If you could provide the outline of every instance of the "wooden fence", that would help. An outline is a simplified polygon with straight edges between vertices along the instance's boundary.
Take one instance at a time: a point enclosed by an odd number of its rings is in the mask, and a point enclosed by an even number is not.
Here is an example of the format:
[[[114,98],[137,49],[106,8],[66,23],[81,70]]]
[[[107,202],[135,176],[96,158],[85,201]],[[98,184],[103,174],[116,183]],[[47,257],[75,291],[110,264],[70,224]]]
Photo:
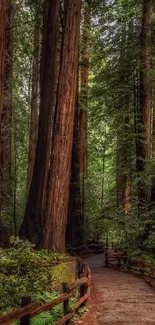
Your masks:
[[[131,272],[135,274],[150,278],[155,280],[155,265],[146,262],[144,258],[140,259],[132,259],[127,257],[125,253],[118,249],[114,249],[107,247],[104,249],[105,253],[105,266],[107,267],[111,267]]]
[[[120,244],[114,243],[108,243],[108,246],[106,246],[106,243],[105,243],[101,242],[103,243],[98,243],[86,244],[76,247],[67,247],[67,252],[74,256],[74,255],[78,256],[77,255],[81,256],[91,254],[99,254],[104,252],[106,247],[111,247],[113,249],[118,249],[120,248]]]
[[[77,274],[78,278],[74,284],[70,285],[64,283],[62,284],[63,292],[59,297],[55,299],[50,302],[40,305],[39,303],[35,302],[31,302],[31,297],[22,297],[22,304],[21,308],[11,312],[6,315],[0,316],[0,325],[8,325],[12,323],[17,320],[20,320],[20,325],[29,325],[32,318],[41,313],[45,311],[50,310],[54,307],[63,302],[64,316],[54,324],[57,325],[69,324],[70,319],[74,316],[75,312],[79,309],[79,307],[84,305],[90,294],[90,285],[91,275],[89,267],[87,263],[86,263],[81,259],[77,259]],[[75,289],[79,288],[80,294],[79,300],[75,303],[69,309],[69,299],[74,296]]]
[[[78,247],[67,247],[67,252],[72,255],[74,256],[74,255],[78,256],[77,255],[81,256],[91,254],[98,254],[103,252],[105,244],[99,244],[91,243],[93,244],[88,244],[82,245]]]

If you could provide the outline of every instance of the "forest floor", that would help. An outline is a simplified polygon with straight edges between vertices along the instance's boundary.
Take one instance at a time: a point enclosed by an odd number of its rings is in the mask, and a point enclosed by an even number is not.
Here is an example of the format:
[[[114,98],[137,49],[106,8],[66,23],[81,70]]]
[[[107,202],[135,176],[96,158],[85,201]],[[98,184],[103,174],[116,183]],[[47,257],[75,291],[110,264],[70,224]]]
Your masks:
[[[144,325],[155,324],[155,289],[151,288],[143,279],[133,275],[112,269],[108,269],[104,268],[104,254],[92,256],[85,258],[91,268],[92,278],[92,283],[91,296],[87,305],[88,311],[80,321],[78,324],[97,325]]]

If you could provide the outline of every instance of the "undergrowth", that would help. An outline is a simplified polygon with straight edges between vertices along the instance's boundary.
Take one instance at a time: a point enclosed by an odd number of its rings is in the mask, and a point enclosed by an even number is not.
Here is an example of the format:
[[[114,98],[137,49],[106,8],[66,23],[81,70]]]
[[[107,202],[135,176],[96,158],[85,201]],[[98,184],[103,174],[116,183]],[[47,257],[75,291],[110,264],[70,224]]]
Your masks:
[[[12,310],[20,307],[21,303],[21,296],[31,296],[32,300],[42,303],[48,302],[60,295],[61,290],[61,286],[57,285],[55,277],[52,269],[57,265],[68,260],[70,257],[65,254],[60,254],[44,250],[36,251],[31,243],[27,241],[23,241],[18,238],[11,238],[11,244],[10,248],[4,249],[0,249],[0,254],[1,258],[0,263],[0,310],[1,314],[6,314]],[[31,325],[43,325],[54,324],[63,314],[63,306],[61,304],[53,309],[42,313],[31,320]],[[70,300],[71,305],[75,300],[75,298]],[[13,323],[15,325],[19,324],[19,320]]]

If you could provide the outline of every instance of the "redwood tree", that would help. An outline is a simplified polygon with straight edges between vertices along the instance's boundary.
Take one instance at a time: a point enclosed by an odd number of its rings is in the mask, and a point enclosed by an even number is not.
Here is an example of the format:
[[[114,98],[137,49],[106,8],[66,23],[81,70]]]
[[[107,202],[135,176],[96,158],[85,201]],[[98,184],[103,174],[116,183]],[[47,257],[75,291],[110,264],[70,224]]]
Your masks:
[[[66,234],[66,243],[68,246],[73,248],[82,245],[84,240],[84,190],[85,176],[87,176],[87,125],[88,87],[89,64],[90,48],[90,40],[91,14],[90,5],[89,1],[85,0],[83,3],[83,19],[81,37],[81,58],[79,66],[76,108],[74,127],[73,146],[72,154],[71,175],[70,186],[69,205],[67,225]]]
[[[68,247],[73,248],[80,246],[83,242],[83,230],[84,226],[82,220],[81,201],[80,180],[80,176],[79,155],[79,111],[78,94],[77,95],[76,108],[74,126],[73,140],[72,159],[71,167],[70,188],[69,199],[68,216],[67,220],[66,237],[66,243]],[[77,91],[78,92],[78,88]]]
[[[3,95],[4,77],[4,71],[5,53],[6,35],[7,22],[8,16],[8,0],[1,0],[0,3],[0,114],[1,114],[3,103]]]
[[[148,188],[146,188],[146,184],[143,178],[143,173],[145,170],[146,164],[150,159],[150,143],[151,145],[150,136],[151,132],[150,128],[151,118],[150,119],[151,111],[151,104],[150,99],[151,95],[150,86],[150,74],[151,66],[150,68],[151,60],[151,49],[150,45],[151,37],[152,8],[152,0],[143,0],[143,15],[142,19],[141,40],[141,49],[140,72],[139,99],[137,126],[138,134],[136,144],[137,168],[140,178],[138,185],[138,195],[139,209],[139,213],[141,213],[141,209],[145,207],[148,201]]]
[[[44,232],[44,247],[57,251],[62,252],[65,250],[65,236],[68,210],[70,177],[71,167],[71,160],[73,140],[73,134],[75,111],[75,106],[77,83],[78,57],[79,47],[80,22],[81,10],[81,0],[66,0],[64,3],[64,26],[62,38],[61,58],[60,65],[59,81],[58,85],[57,96],[56,110],[54,122],[54,127],[52,148],[51,165],[49,179],[47,203],[46,204],[46,212]]]
[[[151,60],[151,33],[152,11],[152,0],[144,0],[143,5],[143,17],[142,21],[141,40],[141,62],[140,83],[140,104],[141,112],[143,116],[144,128],[145,143],[144,148],[144,156],[145,160],[149,160],[150,158],[150,127],[151,117],[150,119],[151,111],[151,84],[150,80]]]
[[[155,157],[155,85],[153,85],[154,87],[153,86],[152,97],[153,97],[152,100],[153,107],[152,118],[152,155],[153,169],[154,171]],[[151,209],[155,207],[155,177],[153,177],[152,180],[151,197],[150,203],[151,203],[150,207]]]
[[[8,1],[6,0],[1,0],[0,3],[0,131],[1,129],[1,115],[3,104],[3,96],[4,78],[4,70],[5,56],[6,38],[6,33],[8,17]],[[3,238],[4,234],[2,224],[0,218],[0,244],[3,240]],[[1,153],[1,147],[0,148],[0,155]],[[1,138],[0,141],[1,142]],[[1,144],[0,145],[1,146]]]
[[[52,129],[57,83],[57,54],[59,34],[59,22],[60,0],[45,0],[44,3],[43,36],[42,45],[41,64],[40,73],[40,110],[38,134],[35,161],[33,174],[26,209],[24,219],[19,233],[21,237],[26,238],[35,243],[38,248],[43,246],[43,227],[44,221],[45,203],[47,191],[47,178],[49,170],[50,161]]]

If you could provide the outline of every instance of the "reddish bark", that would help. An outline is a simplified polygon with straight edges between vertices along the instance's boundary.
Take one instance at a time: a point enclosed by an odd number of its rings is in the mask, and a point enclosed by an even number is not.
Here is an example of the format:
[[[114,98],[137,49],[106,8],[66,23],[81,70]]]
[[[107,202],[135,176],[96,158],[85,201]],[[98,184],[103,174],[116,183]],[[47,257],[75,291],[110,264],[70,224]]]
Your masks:
[[[36,153],[33,175],[28,198],[24,219],[19,233],[21,237],[26,238],[35,243],[38,248],[43,246],[43,226],[44,222],[45,200],[47,192],[47,178],[49,170],[51,149],[52,129],[56,95],[58,70],[57,65],[57,56],[59,29],[59,22],[60,0],[45,0],[44,5],[43,37],[42,46],[40,77],[40,110],[38,134]]]
[[[79,45],[80,22],[81,4],[81,0],[67,0],[65,3],[65,10],[64,29],[62,39],[61,59],[60,66],[59,80],[57,94],[57,98],[55,120],[53,137],[53,141],[50,173],[49,178],[48,194],[46,206],[46,214],[44,232],[44,247],[61,252],[65,251],[65,236],[68,210],[69,196],[69,189],[71,166],[71,159],[73,140],[74,117],[75,113],[75,104],[77,84],[78,57]]]
[[[152,101],[153,106],[152,117],[152,159],[153,165],[154,167],[155,159],[155,83],[153,88],[152,95],[153,98]],[[153,177],[152,182],[151,193],[151,197],[150,201],[151,205],[150,208],[154,208],[155,204],[155,177]]]
[[[83,224],[81,216],[81,202],[80,183],[80,179],[79,158],[79,132],[78,123],[78,99],[77,101],[74,126],[73,144],[72,157],[71,172],[70,187],[69,204],[68,215],[66,233],[66,243],[70,248],[79,247],[83,242]]]
[[[4,92],[3,94],[4,80],[4,69],[5,57],[6,39],[6,32],[8,20],[8,0],[1,0],[0,3],[0,130],[1,128],[1,116],[3,104],[3,98]],[[0,221],[0,245],[3,240],[3,235],[4,231],[1,220]],[[0,140],[0,156],[1,154],[1,138]]]
[[[139,97],[139,104],[137,114],[137,130],[138,134],[136,139],[136,143],[137,171],[141,178],[138,184],[138,195],[139,209],[139,213],[141,213],[142,209],[145,208],[148,201],[149,194],[148,188],[146,188],[145,180],[141,179],[143,178],[142,174],[145,170],[146,162],[150,160],[150,151],[151,143],[150,139],[151,129],[150,125],[151,123],[150,114],[151,114],[150,91],[150,75],[151,53],[150,43],[151,35],[152,9],[152,0],[143,0],[143,16],[142,20],[141,41],[141,61],[140,74]]]
[[[155,156],[155,83],[154,85],[153,92],[152,96],[153,94],[152,106],[153,104],[152,117],[152,157],[154,160]]]
[[[141,42],[141,63],[140,84],[140,107],[142,115],[143,115],[144,131],[145,144],[144,149],[144,159],[149,161],[150,157],[150,145],[151,143],[150,138],[151,130],[150,132],[151,114],[151,104],[150,100],[151,96],[151,92],[150,88],[151,86],[150,82],[151,58],[151,51],[150,47],[151,35],[152,10],[152,0],[144,0],[143,3],[143,17],[142,21]]]
[[[4,76],[4,71],[5,53],[6,35],[7,22],[8,12],[8,0],[1,0],[0,3],[0,112],[1,114],[3,103],[3,94]]]

